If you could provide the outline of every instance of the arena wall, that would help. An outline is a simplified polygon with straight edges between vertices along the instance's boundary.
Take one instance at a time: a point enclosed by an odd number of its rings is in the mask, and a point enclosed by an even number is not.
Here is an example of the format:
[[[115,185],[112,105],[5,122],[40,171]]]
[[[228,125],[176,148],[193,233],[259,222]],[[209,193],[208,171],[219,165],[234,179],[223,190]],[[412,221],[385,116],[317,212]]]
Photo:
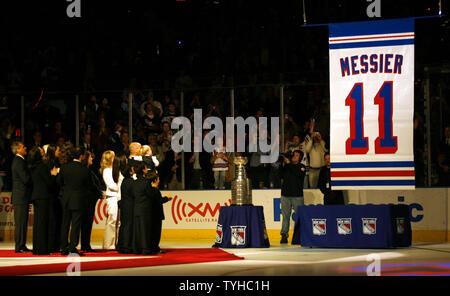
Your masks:
[[[450,205],[449,201],[450,195],[450,188],[418,188],[412,191],[345,191],[345,198],[347,203],[360,204],[388,204],[388,203],[409,205],[412,228],[412,236],[413,242],[448,242],[450,237]],[[162,191],[163,195],[170,194],[174,199],[164,205],[165,219],[163,223],[162,240],[208,240],[213,244],[215,240],[215,231],[221,206],[231,205],[231,192],[227,190],[181,190],[179,191]],[[253,204],[263,206],[266,226],[270,241],[275,244],[279,244],[281,224],[280,190],[263,190],[253,190]],[[5,241],[14,241],[14,230],[13,207],[10,202],[11,192],[2,192],[0,196],[0,237]],[[100,200],[97,204],[93,227],[92,240],[98,242],[102,241],[106,216],[106,208],[104,200]],[[318,189],[306,189],[304,192],[306,204],[323,204],[323,196]],[[28,241],[32,241],[33,207],[30,206],[29,232]],[[291,237],[294,224],[291,220]]]

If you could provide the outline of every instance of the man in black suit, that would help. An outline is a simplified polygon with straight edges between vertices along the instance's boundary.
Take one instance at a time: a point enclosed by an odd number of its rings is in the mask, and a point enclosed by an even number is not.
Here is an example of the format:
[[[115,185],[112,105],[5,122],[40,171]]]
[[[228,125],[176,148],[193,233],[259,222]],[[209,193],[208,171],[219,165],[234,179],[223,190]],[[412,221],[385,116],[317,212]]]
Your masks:
[[[329,152],[324,155],[326,165],[321,168],[319,175],[318,187],[324,195],[324,205],[345,205],[344,201],[343,192],[339,190],[331,190],[331,180],[330,171],[331,165]]]
[[[143,159],[140,153],[141,147],[142,147],[140,143],[136,142],[133,142],[129,144],[129,149],[130,153],[128,161],[128,162],[132,168],[133,167],[139,162],[142,162],[143,160]]]
[[[64,187],[62,199],[63,215],[61,231],[61,255],[67,255],[73,253],[80,254],[76,248],[78,244],[80,235],[83,212],[85,201],[88,197],[88,190],[91,186],[90,174],[88,168],[81,163],[84,156],[84,149],[81,147],[77,147],[73,149],[73,161],[63,165],[57,178],[57,183]],[[70,238],[70,243],[67,242],[69,231],[71,225]]]
[[[19,141],[14,141],[11,146],[12,151],[15,156],[12,163],[12,195],[11,199],[14,206],[15,237],[15,252],[20,253],[31,252],[26,246],[28,222],[29,206],[31,198],[32,186],[32,180],[30,171],[25,160],[25,156],[27,155],[27,147],[23,145],[23,143]]]

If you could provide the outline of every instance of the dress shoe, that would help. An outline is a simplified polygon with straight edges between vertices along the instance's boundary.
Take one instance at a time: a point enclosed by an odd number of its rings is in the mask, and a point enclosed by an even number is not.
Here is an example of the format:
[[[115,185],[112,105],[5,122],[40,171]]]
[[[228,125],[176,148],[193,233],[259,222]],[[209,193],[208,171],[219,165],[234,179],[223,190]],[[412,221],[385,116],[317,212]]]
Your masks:
[[[287,236],[282,236],[280,243],[283,244],[287,244],[288,242]]]
[[[15,251],[15,253],[31,253],[32,251],[25,247],[26,248],[23,248],[19,250]]]
[[[82,249],[80,250],[86,253],[97,253],[98,251],[91,248],[85,248],[87,249]]]
[[[161,251],[160,249],[159,254],[166,254],[166,252],[162,250]]]
[[[31,252],[34,254],[32,255],[50,255],[50,252],[34,252],[35,251]]]
[[[69,251],[69,255],[74,255],[72,254],[81,255],[77,249],[75,248],[70,250]]]

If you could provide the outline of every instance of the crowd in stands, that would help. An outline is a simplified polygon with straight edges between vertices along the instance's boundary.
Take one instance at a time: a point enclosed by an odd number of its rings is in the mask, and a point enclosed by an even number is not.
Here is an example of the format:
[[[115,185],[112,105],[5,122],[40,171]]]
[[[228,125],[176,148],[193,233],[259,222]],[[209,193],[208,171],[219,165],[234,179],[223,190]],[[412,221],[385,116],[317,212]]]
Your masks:
[[[159,162],[158,171],[160,175],[159,189],[228,189],[231,187],[233,154],[225,150],[223,144],[217,147],[213,153],[204,152],[185,152],[184,157],[171,149],[171,141],[175,131],[171,127],[172,120],[181,114],[180,100],[169,92],[163,97],[156,97],[153,91],[149,90],[133,97],[133,121],[132,140],[128,128],[128,96],[124,94],[122,102],[103,96],[92,95],[80,103],[79,126],[79,143],[94,156],[93,167],[95,172],[99,170],[101,157],[104,151],[111,150],[117,155],[130,155],[129,146],[130,142],[138,142],[150,147],[151,155]],[[309,105],[296,98],[294,92],[288,88],[285,96],[284,143],[280,143],[281,153],[288,154],[296,150],[302,151],[302,162],[308,170],[304,188],[317,188],[318,173],[324,165],[324,154],[329,151],[329,109],[326,103],[320,104],[310,112],[301,106]],[[68,142],[75,143],[74,125],[67,116],[44,99],[39,106],[26,111],[25,145],[30,148],[51,143],[61,147]],[[19,112],[8,107],[8,100],[4,98],[1,111],[0,144],[0,185],[5,190],[10,190],[10,171],[12,156],[10,145],[13,139],[20,138],[20,129],[17,118]],[[280,160],[273,163],[261,163],[261,151],[239,153],[248,158],[247,169],[253,188],[281,188],[279,173]],[[202,109],[203,119],[212,116],[217,116],[225,121],[225,117],[229,115],[218,101],[206,101],[199,93],[194,93],[185,100],[185,116],[193,120],[194,109]],[[243,89],[238,92],[235,116],[249,117],[280,116],[265,110],[271,110],[269,105],[257,104],[257,100],[251,99],[247,89]],[[447,126],[444,139],[440,142],[435,164],[438,178],[434,185],[449,185],[448,159],[450,130]],[[419,147],[424,147],[420,141],[423,137],[422,123],[416,118],[415,123],[415,147],[417,186],[424,185],[423,168],[423,158],[425,154]],[[184,188],[182,182],[182,171],[183,165],[185,179]],[[209,131],[204,129],[203,136],[207,135]]]

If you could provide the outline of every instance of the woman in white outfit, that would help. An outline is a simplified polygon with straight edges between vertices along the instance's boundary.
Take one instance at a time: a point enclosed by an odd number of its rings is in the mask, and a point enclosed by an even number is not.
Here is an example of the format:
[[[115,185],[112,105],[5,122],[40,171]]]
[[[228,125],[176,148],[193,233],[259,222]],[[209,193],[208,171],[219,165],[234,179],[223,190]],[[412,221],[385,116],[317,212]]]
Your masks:
[[[113,164],[118,163],[115,160],[115,153],[110,150],[103,152],[101,163],[100,172],[102,175],[106,188],[105,197],[107,205],[107,216],[103,244],[103,249],[111,250],[116,248],[117,235],[118,223],[118,202],[120,198],[120,184],[123,179],[123,175],[120,179],[121,174],[119,172],[119,177],[116,182],[113,177]]]

